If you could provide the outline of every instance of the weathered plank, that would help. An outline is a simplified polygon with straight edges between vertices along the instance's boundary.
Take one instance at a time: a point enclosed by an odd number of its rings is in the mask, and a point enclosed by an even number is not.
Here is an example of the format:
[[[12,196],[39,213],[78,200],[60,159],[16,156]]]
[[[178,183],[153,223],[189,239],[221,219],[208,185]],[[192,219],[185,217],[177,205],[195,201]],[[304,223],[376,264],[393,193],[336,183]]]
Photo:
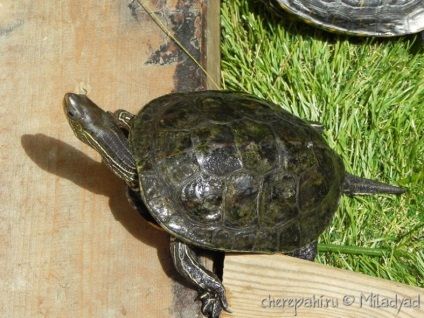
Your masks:
[[[0,5],[0,93],[1,103],[0,139],[2,164],[0,202],[0,317],[141,317],[191,317],[198,315],[199,303],[193,301],[195,291],[181,284],[170,259],[167,235],[148,226],[126,202],[123,183],[108,171],[95,152],[75,138],[62,113],[61,101],[65,92],[85,92],[100,105],[109,110],[124,108],[134,111],[151,99],[174,90],[204,89],[209,85],[205,75],[179,50],[137,2],[121,1],[79,1],[73,0],[53,1],[5,0]],[[183,43],[189,35],[193,45],[187,48],[204,66],[209,58],[207,41],[217,38],[207,36],[205,19],[219,19],[216,14],[210,15],[209,2],[216,12],[217,1],[146,1]],[[191,305],[187,306],[183,295],[188,293]],[[178,33],[182,26],[185,32]]]

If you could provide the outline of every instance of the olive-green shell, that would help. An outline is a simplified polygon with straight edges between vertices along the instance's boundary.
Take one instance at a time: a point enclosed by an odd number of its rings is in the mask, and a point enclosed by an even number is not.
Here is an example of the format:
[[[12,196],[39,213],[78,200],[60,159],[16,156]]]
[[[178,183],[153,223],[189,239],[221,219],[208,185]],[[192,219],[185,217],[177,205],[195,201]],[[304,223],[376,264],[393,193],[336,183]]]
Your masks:
[[[344,176],[344,167],[339,157],[332,151],[319,133],[306,122],[269,102],[243,93],[216,91],[171,94],[157,98],[145,106],[136,116],[130,138],[131,147],[135,157],[139,176],[141,197],[160,226],[176,237],[188,243],[210,249],[230,251],[288,252],[310,243],[327,227],[337,207]]]
[[[424,30],[424,0],[418,0],[326,0],[278,0],[278,2],[283,9],[296,15],[306,22],[310,23],[331,31],[357,35],[382,36],[392,36],[416,33]]]

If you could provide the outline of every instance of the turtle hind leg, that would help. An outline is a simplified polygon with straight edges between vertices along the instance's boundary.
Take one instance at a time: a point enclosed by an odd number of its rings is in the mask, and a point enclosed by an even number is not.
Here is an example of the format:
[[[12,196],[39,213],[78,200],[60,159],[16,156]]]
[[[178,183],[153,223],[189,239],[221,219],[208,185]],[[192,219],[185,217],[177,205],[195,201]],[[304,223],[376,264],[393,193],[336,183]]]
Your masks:
[[[201,265],[194,250],[188,245],[172,237],[171,238],[170,249],[174,264],[178,272],[186,279],[196,286],[199,290],[199,298],[202,302],[202,313],[209,318],[218,318],[223,308],[226,312],[231,312],[228,307],[224,287],[216,275]]]
[[[317,253],[317,241],[315,240],[313,241],[307,245],[293,252],[287,254],[287,255],[298,258],[311,261],[314,261],[315,257]]]

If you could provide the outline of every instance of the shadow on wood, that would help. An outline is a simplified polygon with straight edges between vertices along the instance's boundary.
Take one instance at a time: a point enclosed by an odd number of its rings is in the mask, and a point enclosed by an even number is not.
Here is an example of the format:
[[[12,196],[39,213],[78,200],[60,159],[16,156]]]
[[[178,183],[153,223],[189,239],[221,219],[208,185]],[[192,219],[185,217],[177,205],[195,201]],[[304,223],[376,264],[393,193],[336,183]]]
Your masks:
[[[108,169],[103,163],[95,161],[80,151],[69,145],[57,139],[40,134],[33,135],[22,135],[21,140],[22,146],[29,157],[35,163],[42,169],[59,177],[67,179],[73,182],[80,187],[95,194],[102,195],[109,197],[109,205],[114,218],[121,223],[128,232],[143,243],[153,247],[157,249],[159,259],[163,269],[167,275],[173,278],[178,277],[172,263],[168,249],[164,251],[162,247],[168,245],[169,238],[167,234],[148,225],[144,220],[129,204],[125,194],[125,184]],[[53,148],[55,154],[54,158],[45,154],[50,154]],[[84,166],[84,170],[80,169]]]

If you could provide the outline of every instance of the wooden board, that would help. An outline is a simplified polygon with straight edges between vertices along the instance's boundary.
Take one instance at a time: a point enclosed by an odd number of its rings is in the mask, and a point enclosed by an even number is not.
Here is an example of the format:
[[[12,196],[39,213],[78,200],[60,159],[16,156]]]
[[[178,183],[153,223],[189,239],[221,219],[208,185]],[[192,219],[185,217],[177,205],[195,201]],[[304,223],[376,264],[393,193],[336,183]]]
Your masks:
[[[234,314],[223,313],[222,318],[239,317],[247,318],[254,317],[306,317],[311,318],[346,317],[407,317],[411,318],[424,317],[424,309],[422,305],[424,294],[423,289],[360,274],[282,255],[249,255],[231,254],[226,256],[224,266],[224,276],[223,281],[227,292],[229,305]]]
[[[182,284],[170,258],[167,235],[150,227],[126,202],[123,183],[107,170],[96,153],[75,138],[64,117],[61,104],[65,92],[86,93],[101,106],[109,110],[124,108],[134,112],[150,99],[175,90],[203,89],[211,85],[201,71],[168,37],[137,2],[119,1],[70,0],[54,1],[5,0],[0,3],[0,53],[1,105],[0,140],[2,165],[0,203],[0,317],[196,317],[200,304],[194,301],[195,291]],[[144,0],[203,65],[212,67],[208,51],[212,46],[209,42],[219,37],[212,25],[218,23],[219,1]],[[210,72],[218,83],[220,70],[212,68]]]

